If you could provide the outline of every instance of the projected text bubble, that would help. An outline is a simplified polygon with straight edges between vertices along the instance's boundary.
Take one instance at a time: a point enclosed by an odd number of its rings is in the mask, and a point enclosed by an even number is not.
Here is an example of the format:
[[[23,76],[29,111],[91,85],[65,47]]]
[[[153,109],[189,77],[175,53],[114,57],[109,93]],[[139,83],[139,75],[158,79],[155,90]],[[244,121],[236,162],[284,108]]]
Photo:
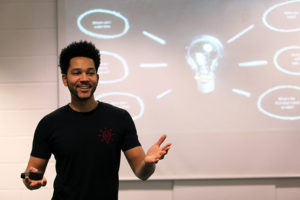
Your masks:
[[[132,115],[133,120],[139,119],[144,113],[144,104],[141,98],[135,95],[129,93],[121,92],[107,92],[109,93],[104,93],[96,97],[97,100],[102,100],[100,101],[106,102],[118,107],[128,110]]]
[[[86,12],[80,15],[77,20],[77,25],[81,31],[85,34],[96,38],[105,39],[112,39],[120,37],[127,33],[130,27],[128,21],[124,16],[119,13],[115,11],[108,10],[102,9],[94,9]]]
[[[102,65],[99,68],[98,75],[99,73],[100,79],[99,84],[107,84],[116,83],[122,81],[127,77],[129,73],[129,69],[126,60],[119,55],[115,53],[104,51],[100,51],[101,55],[105,57],[103,58],[102,56],[102,59],[106,61],[100,64]]]
[[[261,95],[258,100],[257,105],[259,110],[264,114],[270,117],[283,120],[299,120],[300,118],[300,87],[296,86],[286,85],[282,85],[284,86],[280,86],[274,87],[268,90]]]
[[[290,0],[292,1],[288,1],[281,3],[277,4],[271,7],[267,10],[265,12],[262,19],[265,26],[274,31],[281,32],[295,32],[300,31],[300,26],[299,28],[300,20],[300,1],[298,0]]]
[[[274,57],[274,63],[277,69],[280,70],[280,71],[290,75],[300,75],[300,46],[288,46],[277,51]]]

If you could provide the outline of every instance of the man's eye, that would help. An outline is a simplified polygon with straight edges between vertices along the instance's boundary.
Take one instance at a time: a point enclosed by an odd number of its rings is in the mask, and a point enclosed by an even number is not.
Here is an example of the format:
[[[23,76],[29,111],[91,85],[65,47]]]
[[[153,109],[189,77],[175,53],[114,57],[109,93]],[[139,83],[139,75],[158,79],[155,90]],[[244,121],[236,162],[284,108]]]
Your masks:
[[[72,72],[73,75],[79,75],[81,73],[79,72]]]
[[[87,73],[90,75],[95,75],[95,72],[93,71]]]

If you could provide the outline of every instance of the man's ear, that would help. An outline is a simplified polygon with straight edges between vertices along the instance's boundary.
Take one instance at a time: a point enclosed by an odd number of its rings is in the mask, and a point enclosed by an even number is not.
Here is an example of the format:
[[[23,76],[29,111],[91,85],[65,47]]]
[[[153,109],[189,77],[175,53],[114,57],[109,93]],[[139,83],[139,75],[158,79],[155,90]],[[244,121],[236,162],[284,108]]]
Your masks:
[[[62,74],[62,80],[64,85],[67,86],[68,86],[67,81],[67,75],[66,74]]]

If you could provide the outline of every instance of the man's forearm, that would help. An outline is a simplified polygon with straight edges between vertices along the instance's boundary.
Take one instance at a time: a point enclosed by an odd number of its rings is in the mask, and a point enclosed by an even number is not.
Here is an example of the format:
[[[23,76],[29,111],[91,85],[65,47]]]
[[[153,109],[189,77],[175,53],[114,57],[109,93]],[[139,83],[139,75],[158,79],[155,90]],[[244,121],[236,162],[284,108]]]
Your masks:
[[[136,176],[140,179],[144,181],[148,179],[154,172],[156,167],[156,164],[154,163],[146,163],[144,160],[143,163],[142,163],[140,168],[136,170]]]

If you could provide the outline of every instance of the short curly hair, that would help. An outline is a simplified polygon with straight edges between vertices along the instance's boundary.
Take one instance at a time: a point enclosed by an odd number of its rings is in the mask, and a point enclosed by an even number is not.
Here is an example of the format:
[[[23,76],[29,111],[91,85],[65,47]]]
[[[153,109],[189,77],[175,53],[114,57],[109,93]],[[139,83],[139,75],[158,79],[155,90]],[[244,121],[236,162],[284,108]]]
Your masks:
[[[60,54],[59,63],[60,68],[62,74],[67,74],[70,64],[70,60],[75,57],[86,57],[91,58],[94,62],[95,67],[97,72],[100,64],[100,53],[93,43],[87,41],[83,41],[81,40],[78,42],[73,42],[63,49],[62,50]]]

